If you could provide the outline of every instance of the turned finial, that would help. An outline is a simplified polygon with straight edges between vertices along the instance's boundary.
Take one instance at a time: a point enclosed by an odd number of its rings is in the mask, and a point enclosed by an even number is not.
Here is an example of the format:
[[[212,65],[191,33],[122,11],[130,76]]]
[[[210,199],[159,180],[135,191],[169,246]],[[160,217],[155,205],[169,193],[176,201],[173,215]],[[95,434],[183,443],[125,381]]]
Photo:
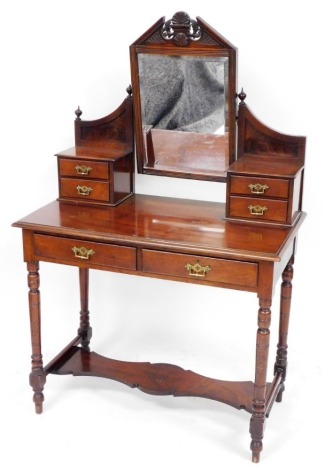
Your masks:
[[[129,97],[131,97],[132,93],[132,86],[130,85],[126,88],[127,94],[128,92]]]
[[[238,94],[238,98],[239,98],[241,102],[240,104],[245,104],[244,101],[247,95],[246,94],[243,90],[243,88],[242,88],[240,93]]]
[[[75,115],[77,116],[76,120],[81,120],[80,116],[82,115],[82,112],[79,106],[78,107],[76,111],[75,110]]]

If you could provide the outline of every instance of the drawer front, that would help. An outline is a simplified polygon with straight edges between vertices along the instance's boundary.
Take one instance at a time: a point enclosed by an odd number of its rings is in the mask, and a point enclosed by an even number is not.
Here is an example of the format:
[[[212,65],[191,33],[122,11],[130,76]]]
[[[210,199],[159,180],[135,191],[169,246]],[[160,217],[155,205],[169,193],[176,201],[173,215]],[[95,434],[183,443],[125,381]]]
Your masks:
[[[59,170],[60,176],[88,178],[109,180],[109,165],[105,162],[88,161],[84,160],[70,159],[59,158]]]
[[[248,177],[231,175],[230,190],[231,194],[250,195],[260,196],[264,197],[283,198],[288,198],[289,190],[289,181],[284,179],[270,178],[264,178],[249,176]]]
[[[59,261],[60,260],[71,262],[81,262],[91,266],[103,266],[121,268],[132,270],[136,270],[136,249],[131,247],[126,247],[74,239],[69,239],[58,237],[36,234],[34,238],[35,244],[35,251],[36,255],[47,258]]]
[[[60,196],[63,198],[77,198],[81,200],[93,200],[109,202],[109,183],[100,181],[78,179],[68,178],[60,178]]]
[[[229,215],[231,217],[243,218],[255,220],[262,220],[285,223],[287,219],[287,201],[267,199],[265,198],[252,198],[238,197],[230,196]]]
[[[208,257],[196,257],[196,256],[149,250],[143,250],[143,271],[145,272],[172,276],[191,280],[215,282],[254,288],[257,284],[258,267],[257,263],[245,262],[212,258]]]

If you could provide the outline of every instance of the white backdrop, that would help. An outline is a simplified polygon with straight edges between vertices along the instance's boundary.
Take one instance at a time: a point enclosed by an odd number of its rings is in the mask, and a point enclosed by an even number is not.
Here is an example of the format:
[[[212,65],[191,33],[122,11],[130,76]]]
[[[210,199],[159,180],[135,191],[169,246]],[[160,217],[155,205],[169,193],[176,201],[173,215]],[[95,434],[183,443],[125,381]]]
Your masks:
[[[130,84],[129,45],[163,15],[168,19],[177,11],[185,10],[193,17],[200,16],[239,48],[238,84],[247,94],[246,102],[257,116],[268,125],[284,133],[307,136],[307,149],[304,206],[309,215],[301,231],[296,267],[289,347],[289,367],[284,403],[275,405],[266,427],[261,469],[302,463],[314,469],[321,468],[321,420],[324,414],[319,391],[324,387],[322,336],[324,321],[322,302],[323,278],[317,273],[324,257],[320,247],[324,230],[323,161],[324,28],[319,1],[208,1],[120,2],[72,0],[40,1],[11,0],[3,3],[0,12],[1,73],[0,100],[2,215],[1,219],[2,315],[2,377],[0,393],[2,440],[0,465],[7,470],[16,468],[23,463],[35,470],[65,468],[76,465],[99,470],[109,467],[117,469],[214,468],[228,464],[230,468],[251,468],[249,445],[249,415],[215,402],[193,398],[153,397],[104,379],[49,376],[45,389],[44,414],[35,415],[29,384],[30,350],[26,273],[22,257],[21,233],[10,224],[56,198],[58,193],[55,153],[73,145],[74,110],[80,105],[84,119],[96,119],[112,112],[126,96],[125,88]],[[258,305],[256,295],[102,272],[91,272],[91,317],[94,333],[92,344],[97,351],[121,359],[173,363],[213,377],[235,380],[252,380],[254,376],[254,346]],[[75,268],[41,264],[43,351],[45,364],[73,337],[78,327],[78,276]],[[136,175],[136,192],[223,201],[226,187],[222,184]],[[279,300],[275,298],[273,313],[270,376],[274,360]]]

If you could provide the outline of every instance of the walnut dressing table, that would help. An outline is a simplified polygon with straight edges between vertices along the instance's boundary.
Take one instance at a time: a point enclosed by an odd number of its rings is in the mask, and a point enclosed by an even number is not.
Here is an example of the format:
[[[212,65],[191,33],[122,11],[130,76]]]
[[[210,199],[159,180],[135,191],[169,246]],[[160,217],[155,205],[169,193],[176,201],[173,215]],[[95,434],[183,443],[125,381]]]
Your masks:
[[[177,12],[169,22],[162,18],[131,46],[132,89],[128,89],[129,96],[114,113],[95,121],[82,121],[79,108],[75,122],[75,147],[57,154],[58,162],[59,198],[12,225],[22,229],[24,257],[28,270],[29,302],[32,349],[32,367],[30,378],[37,414],[42,412],[44,399],[43,390],[48,374],[70,374],[108,378],[156,395],[195,396],[219,401],[251,414],[250,425],[252,461],[259,462],[265,422],[275,401],[282,402],[287,363],[287,344],[294,258],[298,231],[305,217],[301,209],[304,165],[305,138],[281,134],[265,126],[251,112],[245,103],[245,93],[236,94],[236,49],[199,17],[193,21],[185,12]],[[126,362],[104,357],[91,350],[91,330],[88,305],[89,269],[96,269],[257,293],[258,300],[255,376],[246,381],[227,381],[209,378],[171,364],[154,364],[143,362]],[[39,273],[39,261],[74,266],[79,270],[81,310],[77,336],[56,356],[44,366],[41,347]],[[135,194],[133,188],[133,135],[136,140],[138,169],[140,173],[209,180],[227,183],[227,203],[208,202]],[[280,318],[273,381],[267,382],[272,297],[276,284],[282,276]],[[196,88],[200,104],[188,98],[200,76],[207,89]]]

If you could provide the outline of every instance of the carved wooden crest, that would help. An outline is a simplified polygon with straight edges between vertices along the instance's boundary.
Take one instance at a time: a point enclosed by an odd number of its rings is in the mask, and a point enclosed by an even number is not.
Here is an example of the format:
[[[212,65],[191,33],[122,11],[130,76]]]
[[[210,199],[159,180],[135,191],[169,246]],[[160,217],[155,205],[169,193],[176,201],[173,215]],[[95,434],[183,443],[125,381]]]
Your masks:
[[[175,45],[182,46],[187,46],[190,41],[198,41],[201,37],[201,29],[196,21],[190,18],[186,12],[177,12],[171,19],[164,23],[161,29],[161,34],[163,38],[167,41],[172,41]]]

